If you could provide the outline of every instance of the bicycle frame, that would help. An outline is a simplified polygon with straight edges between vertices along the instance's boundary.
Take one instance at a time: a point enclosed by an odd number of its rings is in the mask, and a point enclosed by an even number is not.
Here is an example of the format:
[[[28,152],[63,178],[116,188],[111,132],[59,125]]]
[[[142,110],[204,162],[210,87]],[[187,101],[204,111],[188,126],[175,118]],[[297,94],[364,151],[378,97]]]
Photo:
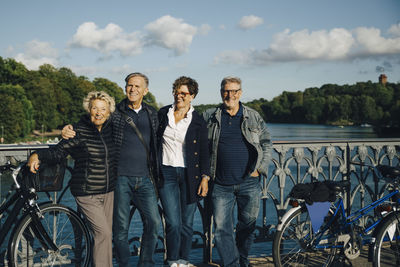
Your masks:
[[[10,207],[14,205],[6,220],[4,224],[0,230],[0,243],[3,243],[16,220],[21,210],[24,210],[21,218],[24,218],[26,216],[31,216],[33,223],[31,227],[32,230],[35,234],[39,241],[46,250],[50,249],[54,251],[58,251],[58,247],[54,243],[51,237],[47,233],[39,219],[41,215],[39,207],[35,201],[37,197],[35,190],[28,190],[21,188],[16,179],[16,175],[22,166],[13,171],[13,177],[16,187],[15,191],[11,197],[6,202],[1,205],[0,210],[0,214],[3,214]]]
[[[24,205],[24,199],[20,198],[19,194],[15,193],[14,193],[9,200],[1,205],[0,210],[0,214],[3,214],[9,207],[15,203],[11,213],[10,213],[5,222],[0,230],[0,243],[3,243],[11,227],[14,223],[16,218],[18,215],[18,211],[22,209]]]
[[[375,201],[367,206],[352,213],[348,216],[346,216],[346,212],[344,206],[343,199],[341,198],[334,204],[335,210],[333,214],[329,220],[317,233],[313,243],[317,249],[325,249],[330,247],[322,244],[324,244],[323,240],[331,237],[329,236],[327,237],[323,235],[327,229],[331,226],[334,220],[339,216],[340,221],[339,225],[342,227],[339,231],[343,231],[343,234],[348,234],[352,232],[347,230],[350,227],[361,218],[377,207],[382,203],[389,199],[400,191],[395,190],[381,198]],[[376,220],[360,234],[364,236],[370,234],[373,229],[381,222],[382,218],[379,218]],[[336,245],[338,246],[333,246],[333,248],[342,248],[342,245]],[[365,239],[363,237],[363,245],[371,242],[365,242]],[[338,233],[334,233],[335,236]]]

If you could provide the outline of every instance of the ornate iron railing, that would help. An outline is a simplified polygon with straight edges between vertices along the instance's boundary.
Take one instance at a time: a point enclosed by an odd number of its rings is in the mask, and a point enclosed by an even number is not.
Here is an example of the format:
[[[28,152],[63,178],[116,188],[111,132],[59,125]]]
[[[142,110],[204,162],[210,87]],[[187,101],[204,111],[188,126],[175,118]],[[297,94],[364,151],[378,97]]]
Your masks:
[[[400,139],[366,139],[364,140],[329,140],[307,141],[274,141],[272,158],[267,177],[263,177],[262,184],[263,189],[262,196],[262,203],[257,228],[255,242],[272,242],[273,235],[279,220],[288,208],[289,200],[288,195],[291,189],[295,184],[315,181],[332,180],[337,181],[351,179],[351,191],[345,195],[345,203],[347,211],[356,210],[381,197],[384,193],[385,186],[383,182],[377,180],[368,168],[352,164],[352,162],[364,163],[375,166],[379,164],[394,166],[399,165],[400,157]],[[205,260],[211,261],[213,244],[212,235],[212,223],[206,227],[208,231],[205,235],[206,240]],[[262,253],[267,255],[272,253],[270,244]],[[205,224],[210,224],[208,219]]]
[[[385,139],[343,140],[295,141],[274,141],[272,160],[269,167],[268,176],[262,178],[262,204],[256,232],[256,242],[272,242],[272,238],[280,218],[288,208],[288,194],[293,186],[298,183],[327,180],[351,180],[351,191],[345,196],[346,206],[349,213],[353,208],[357,209],[377,199],[384,194],[385,185],[376,179],[370,171],[364,167],[351,164],[353,162],[360,162],[375,165],[380,164],[393,165],[399,165],[400,159],[400,138]],[[202,229],[195,229],[193,247],[203,249],[203,261],[212,263],[213,241],[213,228],[210,212],[210,202],[204,201],[198,205],[202,221]],[[31,150],[46,148],[46,144],[41,146],[0,146],[0,156],[16,152],[23,155],[29,155]],[[164,251],[163,246],[164,242],[160,241],[158,252]],[[264,251],[263,254],[267,254],[271,251]],[[137,236],[134,240],[141,240]]]

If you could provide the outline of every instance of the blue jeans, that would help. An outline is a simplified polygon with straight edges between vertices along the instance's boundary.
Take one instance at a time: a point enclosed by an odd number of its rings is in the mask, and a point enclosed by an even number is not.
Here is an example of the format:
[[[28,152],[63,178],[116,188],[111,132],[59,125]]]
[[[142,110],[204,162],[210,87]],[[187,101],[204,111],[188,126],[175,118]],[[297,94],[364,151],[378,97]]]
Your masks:
[[[259,211],[261,196],[261,189],[258,177],[247,177],[243,183],[236,185],[228,185],[228,186],[216,184],[214,186],[212,194],[213,211],[215,226],[215,239],[217,248],[220,256],[225,267],[238,266],[249,266],[248,254],[254,239],[254,232]],[[234,209],[236,202],[238,211],[237,213],[238,219],[236,227],[236,237],[234,230]]]
[[[162,165],[161,169],[164,180],[164,185],[159,191],[165,217],[166,225],[166,233],[167,259],[170,264],[179,260],[184,260],[184,262],[188,262],[190,250],[192,245],[193,227],[194,214],[196,207],[196,203],[187,204],[187,181],[185,168],[166,166]]]
[[[130,207],[131,200],[139,211],[143,222],[143,231],[138,266],[154,266],[154,254],[158,236],[158,232],[160,221],[159,217],[157,199],[154,187],[149,177],[137,177],[119,176],[117,182],[114,198],[114,210],[113,233],[117,261],[120,267],[129,266],[128,261],[129,261],[130,253],[128,242],[128,238]]]

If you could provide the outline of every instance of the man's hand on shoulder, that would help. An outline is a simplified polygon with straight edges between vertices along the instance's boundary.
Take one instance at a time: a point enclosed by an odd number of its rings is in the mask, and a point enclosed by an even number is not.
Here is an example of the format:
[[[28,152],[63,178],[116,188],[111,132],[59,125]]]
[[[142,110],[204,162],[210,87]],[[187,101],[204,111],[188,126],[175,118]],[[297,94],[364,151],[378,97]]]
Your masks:
[[[65,126],[64,127],[62,130],[61,135],[63,139],[67,139],[74,138],[76,134],[77,133],[73,130],[73,126],[70,124],[69,124]]]

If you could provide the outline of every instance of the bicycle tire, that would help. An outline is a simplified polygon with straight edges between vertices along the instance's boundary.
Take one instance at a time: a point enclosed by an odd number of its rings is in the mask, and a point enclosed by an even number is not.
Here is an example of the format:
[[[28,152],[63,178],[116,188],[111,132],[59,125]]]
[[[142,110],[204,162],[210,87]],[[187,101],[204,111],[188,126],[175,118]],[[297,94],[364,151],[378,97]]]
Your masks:
[[[375,241],[374,258],[373,262],[375,267],[390,266],[400,266],[400,213],[398,212],[389,215],[389,216],[378,230]]]
[[[10,266],[80,266],[85,267],[89,265],[91,254],[91,240],[89,231],[77,213],[71,209],[62,205],[56,204],[46,204],[40,207],[42,215],[40,221],[53,241],[59,249],[58,251],[52,251],[43,249],[42,245],[32,229],[32,216],[25,216],[18,225],[9,246],[10,250]]]
[[[312,240],[314,236],[310,219],[307,209],[304,207],[298,209],[283,222],[281,230],[276,231],[273,242],[273,258],[275,265],[279,267],[284,266],[284,267],[291,266],[328,266],[333,260],[336,254],[336,250],[331,243],[330,245],[328,239],[324,239],[324,245],[327,245],[328,249],[317,249],[310,244],[310,240]],[[323,234],[328,234],[329,230]]]

